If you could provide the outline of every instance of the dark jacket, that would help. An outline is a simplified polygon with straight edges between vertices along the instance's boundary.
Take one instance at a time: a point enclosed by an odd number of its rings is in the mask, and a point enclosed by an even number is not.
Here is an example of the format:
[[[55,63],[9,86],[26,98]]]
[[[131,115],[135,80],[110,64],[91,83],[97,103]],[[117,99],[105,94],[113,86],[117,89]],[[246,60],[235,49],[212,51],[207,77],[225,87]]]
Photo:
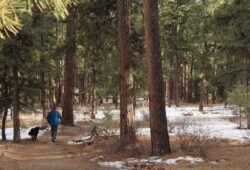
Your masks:
[[[59,112],[53,109],[48,113],[48,114],[46,118],[49,124],[53,126],[57,126],[58,125],[62,122],[62,118]]]

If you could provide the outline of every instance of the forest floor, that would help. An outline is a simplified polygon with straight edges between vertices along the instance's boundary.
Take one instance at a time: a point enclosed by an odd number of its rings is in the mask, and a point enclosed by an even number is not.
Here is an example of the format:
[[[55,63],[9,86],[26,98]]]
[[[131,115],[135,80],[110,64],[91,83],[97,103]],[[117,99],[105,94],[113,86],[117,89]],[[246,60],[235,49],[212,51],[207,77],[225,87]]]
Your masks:
[[[44,133],[44,135],[38,137],[38,141],[31,141],[30,139],[26,139],[22,140],[20,144],[15,144],[11,141],[7,142],[0,142],[0,151],[1,155],[0,162],[0,170],[98,170],[107,169],[99,166],[94,162],[88,161],[95,154],[95,150],[90,148],[83,147],[82,145],[68,145],[67,141],[71,139],[76,135],[79,135],[81,132],[78,127],[61,127],[58,137],[55,143],[50,142],[50,133]],[[113,168],[108,168],[109,169]]]
[[[56,143],[50,143],[50,134],[46,133],[38,138],[38,140],[34,142],[29,139],[22,140],[21,144],[15,144],[11,142],[0,142],[0,149],[1,156],[0,163],[0,169],[3,170],[79,170],[95,170],[116,169],[111,167],[106,167],[98,165],[98,162],[109,162],[115,164],[119,161],[128,160],[128,158],[135,158],[139,160],[145,159],[149,159],[150,155],[150,139],[146,137],[138,137],[138,143],[121,148],[119,146],[118,138],[116,137],[101,138],[91,145],[86,146],[80,145],[72,145],[66,144],[75,137],[82,134],[84,129],[88,126],[88,122],[79,122],[77,126],[73,127],[66,127],[62,126],[57,139]],[[155,163],[157,162],[147,160],[143,162],[134,164],[126,162],[126,166],[119,167],[119,162],[117,168],[122,169],[149,169],[184,170],[188,169],[205,170],[248,170],[250,165],[250,146],[227,140],[220,140],[217,146],[210,149],[206,157],[201,158],[205,161],[191,164],[189,161],[178,161],[178,164],[174,164],[170,165],[165,163]],[[165,160],[173,158],[189,156],[196,157],[201,157],[199,154],[195,153],[185,153],[180,150],[178,141],[175,137],[171,137],[172,154],[159,157],[154,159],[160,160],[159,159]]]
[[[150,157],[150,138],[146,135],[138,135],[137,144],[128,144],[125,146],[119,142],[117,135],[112,136],[98,137],[92,145],[85,145],[78,143],[69,143],[80,137],[85,136],[90,133],[94,123],[98,126],[103,127],[103,121],[91,121],[87,119],[78,121],[74,127],[61,126],[58,135],[56,143],[50,142],[50,135],[49,131],[45,131],[39,136],[37,141],[32,141],[28,138],[22,139],[21,143],[15,145],[12,141],[4,142],[0,142],[0,170],[86,170],[132,169],[167,170],[184,170],[188,169],[201,170],[248,170],[250,166],[250,145],[238,140],[217,138],[212,145],[207,148],[205,156],[197,152],[184,152],[180,147],[180,142],[178,137],[174,135],[170,135],[172,154],[155,157]],[[119,129],[119,120],[114,120],[110,123],[111,129]],[[30,116],[24,116],[22,122],[32,122]],[[138,127],[147,127],[149,123],[140,123]],[[29,123],[25,125],[28,127],[34,123]]]

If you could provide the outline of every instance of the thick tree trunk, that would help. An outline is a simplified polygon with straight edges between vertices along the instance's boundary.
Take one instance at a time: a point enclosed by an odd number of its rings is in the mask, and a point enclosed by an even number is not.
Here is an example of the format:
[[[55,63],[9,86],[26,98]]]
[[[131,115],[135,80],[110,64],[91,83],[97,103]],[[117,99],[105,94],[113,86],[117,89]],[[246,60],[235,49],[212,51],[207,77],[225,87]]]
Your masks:
[[[167,125],[167,121],[166,116],[164,95],[163,78],[160,48],[159,32],[158,19],[158,0],[144,0],[144,25],[145,31],[146,49],[148,72],[149,99],[150,122],[151,138],[151,151],[153,155],[158,155],[167,153],[171,153]]]
[[[133,125],[134,107],[133,102],[134,90],[133,63],[131,54],[130,43],[130,23],[129,14],[130,4],[130,0],[118,0],[117,2],[118,18],[118,22],[119,44],[120,66],[120,123],[120,139],[121,141],[125,141],[134,142],[135,140],[135,134]]]
[[[76,23],[75,8],[74,6],[69,8],[69,12],[70,14],[67,19],[67,24],[66,43],[67,44],[66,51],[65,61],[64,88],[64,94],[63,101],[64,99],[63,110],[62,114],[63,116],[63,124],[67,125],[72,126],[74,125],[73,118],[73,112],[74,92],[74,75],[75,65],[76,45]]]
[[[15,143],[19,143],[21,139],[20,136],[20,130],[19,113],[19,92],[18,75],[18,67],[16,63],[13,67],[13,100],[12,98],[13,104],[13,108],[14,112],[13,113],[13,125],[14,137],[13,135],[14,141]]]

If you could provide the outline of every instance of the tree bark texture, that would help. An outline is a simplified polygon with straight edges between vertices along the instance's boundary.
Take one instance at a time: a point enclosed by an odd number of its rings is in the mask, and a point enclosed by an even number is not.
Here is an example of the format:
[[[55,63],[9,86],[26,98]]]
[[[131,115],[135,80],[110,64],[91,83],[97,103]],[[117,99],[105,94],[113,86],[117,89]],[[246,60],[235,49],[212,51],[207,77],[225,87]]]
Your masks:
[[[159,155],[167,153],[171,153],[170,146],[167,124],[166,113],[165,109],[164,88],[162,66],[160,52],[159,28],[158,23],[158,0],[144,0],[144,27],[145,31],[146,51],[147,59],[148,77],[149,99],[150,122],[151,140],[151,151],[153,155]]]
[[[62,112],[63,118],[63,124],[67,125],[72,126],[74,125],[73,118],[73,112],[74,92],[74,75],[75,65],[76,45],[76,22],[75,7],[73,7],[75,6],[69,7],[69,15],[67,19],[66,43],[66,54],[65,58],[64,85],[64,94],[63,101],[64,99],[63,110],[63,114]]]
[[[13,121],[14,137],[13,135],[14,141],[15,143],[19,143],[21,139],[20,136],[20,130],[19,113],[19,92],[18,75],[18,65],[16,64],[14,64],[13,69],[13,100],[12,98],[13,102]]]
[[[10,103],[9,103],[10,101],[9,96],[9,92],[8,88],[9,90],[8,84],[9,86],[8,79],[8,75],[9,67],[6,65],[5,64],[4,69],[3,82],[4,89],[3,93],[4,101],[4,111],[2,119],[2,140],[5,141],[6,139],[5,127],[8,111]]]
[[[118,0],[117,2],[118,16],[118,24],[119,44],[120,66],[120,139],[121,141],[125,141],[134,142],[135,140],[135,134],[133,125],[134,119],[133,121],[134,109],[133,102],[134,88],[133,65],[132,56],[131,56],[130,33],[130,21],[129,16],[130,4],[130,0]]]

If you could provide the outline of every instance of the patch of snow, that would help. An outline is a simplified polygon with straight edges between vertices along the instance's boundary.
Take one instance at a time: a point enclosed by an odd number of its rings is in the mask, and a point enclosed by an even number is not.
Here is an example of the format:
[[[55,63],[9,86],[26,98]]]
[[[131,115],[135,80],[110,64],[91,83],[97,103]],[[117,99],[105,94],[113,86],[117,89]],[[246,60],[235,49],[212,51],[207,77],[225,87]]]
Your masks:
[[[93,162],[99,159],[103,159],[104,157],[102,154],[101,156],[97,156],[90,159],[91,160],[88,160]]]
[[[193,125],[188,132],[193,134],[200,130],[199,128],[208,134],[204,135],[206,135],[212,138],[214,137],[238,140],[243,142],[246,141],[250,133],[250,130],[242,130],[237,128],[238,124],[235,122],[231,122],[224,118],[234,116],[234,112],[235,108],[230,107],[224,108],[224,106],[213,106],[211,107],[204,107],[204,112],[200,112],[197,107],[166,107],[166,112],[168,120],[169,121],[174,123],[182,120],[187,119],[192,122],[197,122],[201,125]],[[145,117],[149,116],[149,112],[147,108],[136,109],[135,119],[138,121],[143,121]],[[137,135],[150,136],[150,128],[137,128]],[[177,135],[179,126],[177,122],[177,124],[172,131],[171,135]]]
[[[112,109],[110,113],[111,115],[112,113],[112,119],[115,120],[119,120],[120,118],[120,110],[116,109]],[[105,117],[105,111],[103,110],[99,110],[98,108],[96,116],[97,119],[104,119]]]
[[[82,145],[83,144],[82,140],[81,142],[69,141],[66,143],[69,145]]]
[[[179,164],[176,162],[182,160],[190,162],[192,164],[203,162],[205,161],[201,158],[197,157],[185,156],[187,157],[180,157],[172,159],[163,160],[158,158],[159,157],[149,157],[149,159],[143,159],[129,158],[124,161],[105,162],[98,162],[99,165],[105,167],[111,167],[121,169],[128,169],[130,168],[126,166],[126,163],[133,163],[131,164],[142,163],[150,164],[165,163],[170,165],[173,164]],[[93,161],[97,160],[95,159],[99,157],[95,157],[91,159],[93,159]]]
[[[83,107],[79,109],[74,109],[74,114],[73,112],[74,116],[74,120],[75,122],[82,121],[88,119],[90,119],[90,115],[86,113],[90,113],[90,111],[87,107]]]
[[[148,136],[149,138],[150,134],[150,128],[138,128],[136,131],[136,135],[143,136]]]
[[[82,145],[83,143],[83,141],[77,142],[73,141],[69,141],[68,140],[67,145]]]
[[[133,163],[137,163],[138,161],[138,159],[134,158],[129,158],[125,160],[127,161],[125,162]]]
[[[163,162],[166,162],[164,163],[171,164],[177,164],[176,161],[178,160],[174,159],[169,159]],[[183,158],[183,157],[182,156],[182,158]]]
[[[188,161],[192,164],[201,162],[205,161],[201,158],[197,157],[185,156],[187,157],[180,157],[172,159],[169,159],[165,161],[164,162],[168,164],[177,164],[177,161],[184,160],[184,161]]]
[[[219,162],[213,161],[208,162],[212,164],[217,164]]]
[[[99,165],[105,167],[112,167],[116,168],[121,169],[125,168],[125,162],[123,161],[117,161],[113,162],[98,162]]]
[[[31,139],[31,138],[28,134],[31,128],[33,128],[39,125],[37,125],[27,128],[20,128],[20,135],[21,139]],[[9,140],[13,140],[13,128],[6,128],[5,131],[6,135],[6,139]],[[48,128],[47,128],[43,130],[39,130],[38,136],[41,136],[48,131]],[[0,140],[2,139],[2,135],[0,135]],[[0,130],[0,133],[2,133],[2,130]]]
[[[166,114],[169,121],[174,123],[180,121],[183,119],[188,119],[192,121],[200,122],[201,126],[206,131],[210,133],[205,134],[211,138],[216,137],[221,138],[232,139],[241,141],[245,141],[249,138],[250,130],[246,131],[246,130],[237,129],[238,123],[232,122],[224,118],[234,116],[235,112],[236,106],[230,106],[226,108],[222,106],[216,106],[204,107],[204,111],[200,112],[198,107],[189,107],[191,106],[185,107],[166,107]],[[135,121],[143,121],[149,118],[149,107],[142,107],[135,110]],[[91,120],[90,115],[82,114],[86,111],[90,111],[84,107],[75,111],[74,110],[75,121],[86,120]],[[102,121],[105,117],[105,111],[102,107],[98,107],[95,121]],[[150,136],[150,128],[138,128],[137,131],[137,135]],[[112,109],[110,113],[112,114],[114,120],[120,120],[120,110],[116,109]],[[170,135],[176,135],[178,132],[178,123],[171,131]],[[194,133],[198,130],[199,126],[194,127],[190,133]],[[116,133],[119,134],[119,131]]]

